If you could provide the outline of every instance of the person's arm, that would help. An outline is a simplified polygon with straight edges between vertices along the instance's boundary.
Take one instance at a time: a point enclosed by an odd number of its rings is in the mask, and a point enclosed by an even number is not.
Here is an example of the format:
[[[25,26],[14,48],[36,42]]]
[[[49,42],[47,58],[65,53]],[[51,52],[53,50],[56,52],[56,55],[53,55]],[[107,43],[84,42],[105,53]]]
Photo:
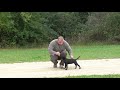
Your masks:
[[[71,58],[73,58],[72,50],[69,44],[65,41],[65,45],[66,49],[68,52]]]
[[[50,42],[50,43],[48,47],[48,50],[51,55],[56,55],[60,56],[60,52],[57,52],[53,50],[55,45],[55,41],[54,41]]]
[[[54,41],[51,41],[48,47],[48,50],[51,55],[53,55],[57,52],[53,51],[54,46],[53,48],[54,44]]]

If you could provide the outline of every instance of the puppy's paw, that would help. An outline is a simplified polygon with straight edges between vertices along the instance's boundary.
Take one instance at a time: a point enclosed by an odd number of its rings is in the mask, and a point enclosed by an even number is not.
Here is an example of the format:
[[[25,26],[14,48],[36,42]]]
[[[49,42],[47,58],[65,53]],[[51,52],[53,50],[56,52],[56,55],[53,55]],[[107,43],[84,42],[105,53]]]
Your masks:
[[[67,68],[64,69],[67,70]]]
[[[81,67],[78,68],[81,69]]]
[[[78,66],[75,66],[75,70],[77,67]]]

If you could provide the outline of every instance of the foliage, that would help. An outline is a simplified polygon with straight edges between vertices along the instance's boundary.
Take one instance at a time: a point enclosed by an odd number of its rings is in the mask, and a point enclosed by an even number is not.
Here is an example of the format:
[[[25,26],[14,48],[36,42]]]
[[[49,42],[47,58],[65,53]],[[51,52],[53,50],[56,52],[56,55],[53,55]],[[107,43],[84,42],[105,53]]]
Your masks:
[[[113,42],[119,43],[120,41],[120,13],[118,12],[0,12],[0,46],[1,48],[10,47],[22,47],[24,46],[29,47],[27,46],[34,47],[44,45],[49,43],[51,40],[56,38],[61,35],[66,39],[69,43],[74,44],[78,42],[82,42],[87,41],[85,42],[92,41],[92,42],[101,41]]]

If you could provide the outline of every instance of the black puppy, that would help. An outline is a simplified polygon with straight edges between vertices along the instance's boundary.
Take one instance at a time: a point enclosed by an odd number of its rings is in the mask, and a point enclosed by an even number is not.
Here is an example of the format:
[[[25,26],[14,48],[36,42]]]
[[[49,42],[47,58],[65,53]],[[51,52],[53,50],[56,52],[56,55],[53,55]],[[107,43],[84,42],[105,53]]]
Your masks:
[[[63,55],[61,55],[61,57],[65,65],[65,70],[69,69],[68,68],[68,64],[73,64],[74,62],[75,66],[75,70],[77,67],[78,65],[80,70],[81,68],[79,64],[78,64],[76,60],[80,58],[80,55],[78,58],[74,59],[68,59]]]

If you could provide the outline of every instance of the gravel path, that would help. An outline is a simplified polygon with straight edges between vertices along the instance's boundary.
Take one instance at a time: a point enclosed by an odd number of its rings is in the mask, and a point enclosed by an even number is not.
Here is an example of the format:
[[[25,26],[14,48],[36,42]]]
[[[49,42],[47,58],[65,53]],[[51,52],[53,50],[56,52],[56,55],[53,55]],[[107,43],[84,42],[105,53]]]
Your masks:
[[[120,59],[100,59],[96,60],[78,60],[78,63],[81,65],[82,69],[76,68],[78,69],[74,69],[74,64],[69,64],[68,69],[69,70],[60,69],[59,67],[57,68],[53,68],[53,66],[52,62],[48,61],[50,62],[31,62],[27,63],[29,62],[22,63],[6,64],[0,64],[0,78],[48,78],[61,77],[77,75],[95,75],[116,74],[120,74]]]

